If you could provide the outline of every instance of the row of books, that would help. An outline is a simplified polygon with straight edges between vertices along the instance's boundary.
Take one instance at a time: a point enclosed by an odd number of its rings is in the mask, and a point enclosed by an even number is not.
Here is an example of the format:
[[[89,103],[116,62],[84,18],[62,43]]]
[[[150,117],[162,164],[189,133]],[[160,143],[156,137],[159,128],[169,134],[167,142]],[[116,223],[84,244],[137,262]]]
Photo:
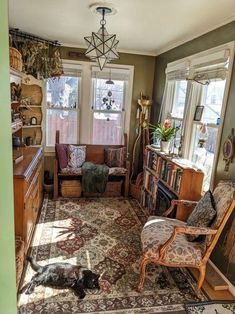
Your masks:
[[[151,192],[154,193],[156,188],[156,178],[147,171],[145,173],[144,185],[145,189],[146,189]]]
[[[162,158],[153,152],[149,151],[147,166],[155,172],[157,176],[158,177],[167,183],[172,189],[178,193],[180,190],[180,186],[183,172],[181,168],[176,168],[174,164]],[[150,188],[146,187],[147,189],[151,190]]]

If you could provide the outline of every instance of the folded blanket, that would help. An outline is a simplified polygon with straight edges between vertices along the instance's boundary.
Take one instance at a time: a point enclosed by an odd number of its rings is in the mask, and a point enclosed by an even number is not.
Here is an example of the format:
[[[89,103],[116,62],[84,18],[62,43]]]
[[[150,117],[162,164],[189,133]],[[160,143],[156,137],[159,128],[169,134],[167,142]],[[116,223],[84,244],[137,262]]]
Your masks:
[[[107,180],[108,182],[109,167],[105,165],[97,165],[91,162],[84,162],[82,166],[82,185],[83,191],[88,192],[97,193],[102,193],[105,191]]]

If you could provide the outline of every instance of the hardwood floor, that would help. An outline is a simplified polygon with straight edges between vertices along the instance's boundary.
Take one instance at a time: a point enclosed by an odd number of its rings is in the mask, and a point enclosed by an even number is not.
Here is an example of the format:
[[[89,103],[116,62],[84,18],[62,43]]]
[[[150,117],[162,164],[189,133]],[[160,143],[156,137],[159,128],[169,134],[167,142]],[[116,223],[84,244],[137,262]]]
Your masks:
[[[231,293],[227,290],[224,290],[216,291],[213,289],[211,287],[207,282],[206,280],[205,280],[202,287],[208,296],[211,300],[235,300],[235,299]],[[191,268],[190,267],[190,271],[196,280],[197,280],[198,276],[198,270]]]

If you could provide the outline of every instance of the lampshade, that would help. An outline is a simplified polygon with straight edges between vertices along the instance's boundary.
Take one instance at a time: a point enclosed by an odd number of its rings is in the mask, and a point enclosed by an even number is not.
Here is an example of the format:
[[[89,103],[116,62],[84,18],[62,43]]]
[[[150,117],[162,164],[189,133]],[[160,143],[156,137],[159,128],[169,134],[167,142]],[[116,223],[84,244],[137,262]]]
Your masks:
[[[110,12],[110,9],[105,7],[98,7],[97,10],[100,13],[102,13],[102,18],[100,22],[101,26],[97,33],[93,32],[91,36],[84,37],[85,40],[88,46],[88,48],[84,54],[92,60],[97,62],[99,66],[99,67],[101,71],[104,67],[106,63],[119,58],[119,55],[117,51],[117,46],[119,42],[116,38],[116,34],[108,34],[108,33],[105,27],[106,22],[104,18],[105,14],[105,13]]]

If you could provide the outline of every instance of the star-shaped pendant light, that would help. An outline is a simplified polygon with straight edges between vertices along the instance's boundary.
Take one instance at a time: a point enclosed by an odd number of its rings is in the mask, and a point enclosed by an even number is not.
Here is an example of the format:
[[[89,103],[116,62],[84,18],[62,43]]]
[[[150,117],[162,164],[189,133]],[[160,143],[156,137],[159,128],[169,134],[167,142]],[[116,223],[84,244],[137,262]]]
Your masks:
[[[119,55],[117,51],[117,46],[119,42],[116,38],[116,34],[108,34],[108,33],[105,27],[106,22],[104,17],[106,13],[110,13],[113,11],[109,8],[105,7],[99,7],[95,10],[100,13],[102,14],[102,18],[100,22],[101,26],[97,33],[93,32],[91,36],[85,37],[84,38],[88,46],[88,48],[84,54],[92,60],[97,62],[99,66],[99,67],[101,71],[104,67],[106,63],[119,58]]]

